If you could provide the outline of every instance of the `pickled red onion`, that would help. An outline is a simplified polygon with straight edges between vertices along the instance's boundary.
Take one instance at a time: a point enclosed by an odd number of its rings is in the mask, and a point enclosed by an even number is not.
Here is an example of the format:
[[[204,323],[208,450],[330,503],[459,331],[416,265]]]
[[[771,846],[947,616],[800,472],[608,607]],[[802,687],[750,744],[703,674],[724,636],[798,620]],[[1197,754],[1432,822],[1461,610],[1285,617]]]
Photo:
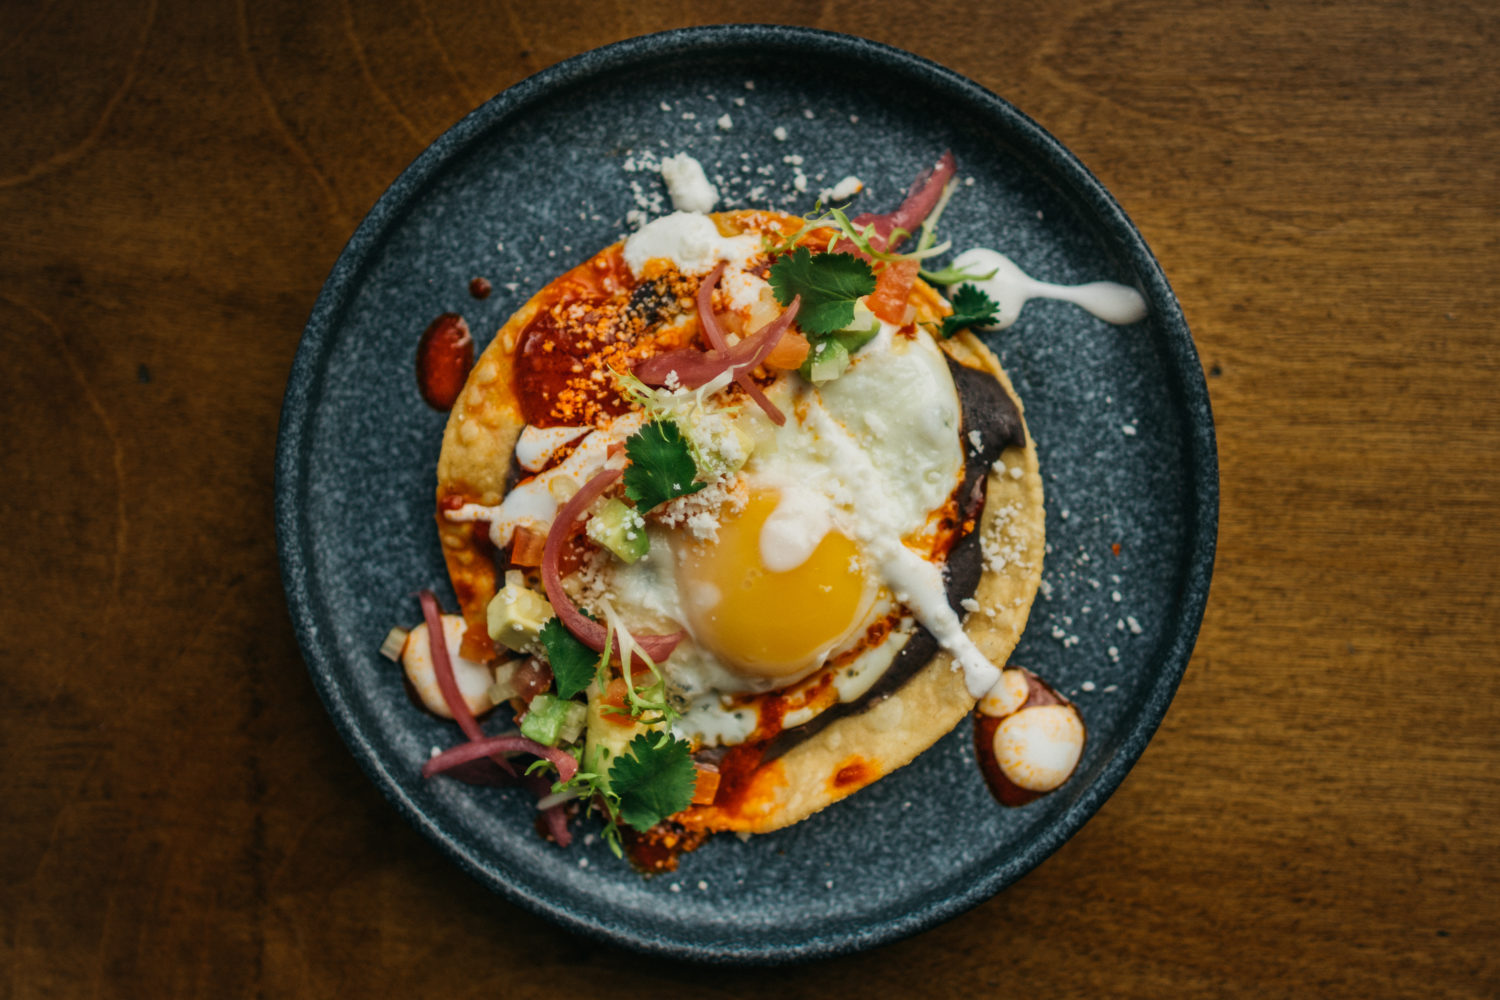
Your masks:
[[[436,680],[445,703],[456,722],[471,740],[483,739],[484,735],[458,688],[453,672],[440,610],[435,596],[431,591],[423,590],[418,594],[428,631],[429,645]],[[509,774],[515,775],[514,769],[504,757],[497,754],[494,758],[496,764]]]
[[[605,647],[607,632],[604,625],[589,618],[579,610],[562,587],[559,563],[562,547],[579,517],[591,503],[621,476],[623,470],[606,468],[589,480],[559,511],[548,534],[542,557],[541,572],[544,588],[555,613],[569,631],[591,649],[601,653]],[[684,632],[666,635],[647,634],[632,637],[647,657],[659,663],[665,659],[683,638]]]
[[[509,753],[524,753],[548,760],[556,767],[560,781],[569,781],[578,771],[578,761],[565,751],[544,745],[520,735],[502,735],[481,738],[452,747],[427,761],[422,768],[422,777],[428,778],[474,760]]]
[[[549,831],[559,847],[568,847],[571,842],[571,835],[567,826],[567,817],[565,811],[565,804],[559,804],[540,811]],[[533,775],[525,779],[526,786],[536,797],[540,801],[551,793],[552,783]]]
[[[731,372],[738,378],[741,373],[747,373],[763,362],[795,319],[802,299],[798,295],[778,317],[734,346],[713,354],[690,348],[679,349],[648,358],[635,368],[635,375],[644,383],[657,386],[666,384],[669,376],[675,374],[679,384],[690,389],[698,388],[725,372]]]
[[[706,339],[717,354],[726,355],[729,349],[727,338],[712,307],[712,295],[728,263],[722,262],[701,282],[697,296],[697,310]],[[785,424],[785,416],[769,399],[748,374],[748,370],[735,372],[735,381],[767,415],[778,427]]]
[[[867,225],[874,225],[874,230],[869,243],[877,250],[889,250],[891,233],[898,228],[911,234],[919,227],[936,205],[946,185],[956,172],[956,162],[951,151],[946,151],[934,166],[925,170],[914,180],[900,206],[892,212],[883,214],[863,213],[850,220],[855,228],[862,231]],[[853,249],[851,243],[839,249]]]

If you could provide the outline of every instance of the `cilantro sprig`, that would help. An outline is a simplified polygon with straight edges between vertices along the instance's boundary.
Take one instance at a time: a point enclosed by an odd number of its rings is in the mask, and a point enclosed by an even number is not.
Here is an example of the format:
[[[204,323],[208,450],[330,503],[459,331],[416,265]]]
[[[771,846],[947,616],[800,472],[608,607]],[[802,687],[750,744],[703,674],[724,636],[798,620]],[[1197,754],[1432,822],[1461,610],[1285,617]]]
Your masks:
[[[796,322],[803,332],[814,337],[833,333],[853,323],[856,299],[875,292],[876,278],[870,264],[857,256],[846,253],[823,253],[814,255],[804,246],[776,260],[770,269],[769,281],[777,301],[786,307],[798,294],[803,298]]]
[[[580,769],[570,781],[553,784],[552,792],[572,792],[585,801],[590,809],[599,808],[604,814],[603,838],[617,858],[623,854],[620,829],[622,823],[642,833],[691,805],[697,779],[697,770],[691,759],[689,744],[664,732],[637,734],[624,752],[606,764],[608,749],[601,746],[588,771]]]
[[[941,336],[947,339],[963,329],[975,326],[982,326],[994,323],[998,316],[999,305],[987,294],[973,284],[963,284],[955,291],[950,299],[954,314],[944,318],[941,329]]]
[[[586,689],[597,673],[601,658],[598,654],[569,632],[559,619],[554,617],[546,622],[540,631],[539,638],[545,649],[555,682],[558,696],[568,700]]]
[[[697,468],[687,443],[675,421],[655,419],[644,425],[625,441],[625,450],[632,463],[624,472],[625,493],[643,514],[667,501],[697,492],[705,487],[705,482],[695,482]]]
[[[620,819],[636,830],[645,831],[664,819],[688,807],[691,803],[696,782],[696,769],[691,758],[689,744],[666,733],[650,734],[641,733],[634,737],[625,753],[616,758],[609,768],[609,791],[616,801]]]

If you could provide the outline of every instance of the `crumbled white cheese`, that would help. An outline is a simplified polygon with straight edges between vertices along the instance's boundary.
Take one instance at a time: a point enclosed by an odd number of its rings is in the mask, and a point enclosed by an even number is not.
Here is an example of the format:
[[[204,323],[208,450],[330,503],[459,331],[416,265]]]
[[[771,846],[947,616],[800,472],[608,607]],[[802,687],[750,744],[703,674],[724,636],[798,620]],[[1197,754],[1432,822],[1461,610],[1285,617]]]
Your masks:
[[[695,493],[676,498],[659,508],[655,516],[665,527],[685,527],[692,537],[701,541],[717,541],[721,515],[737,513],[744,509],[749,497],[748,488],[742,478],[727,478],[717,480]]]
[[[863,190],[864,184],[858,177],[850,175],[843,178],[832,187],[823,189],[820,197],[826,202],[835,202],[847,200]]]
[[[778,126],[773,129],[773,136],[778,141],[785,142],[788,138],[788,133],[785,127],[781,126]]]
[[[661,161],[661,175],[667,186],[674,208],[681,212],[707,213],[713,210],[719,198],[718,190],[709,182],[700,163],[693,157],[684,152]]]
[[[718,128],[724,131],[731,131],[733,124],[730,114],[726,113],[718,118],[716,122]]]

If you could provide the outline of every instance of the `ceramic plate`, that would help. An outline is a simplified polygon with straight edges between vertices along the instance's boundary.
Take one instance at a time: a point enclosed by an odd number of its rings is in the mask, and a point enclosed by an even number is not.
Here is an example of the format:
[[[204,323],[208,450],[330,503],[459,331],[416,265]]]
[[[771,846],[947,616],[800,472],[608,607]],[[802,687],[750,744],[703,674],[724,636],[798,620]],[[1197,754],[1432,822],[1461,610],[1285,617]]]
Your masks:
[[[406,818],[486,886],[565,927],[641,950],[706,961],[777,962],[849,952],[905,936],[958,914],[1015,881],[1069,838],[1117,787],[1159,723],[1187,662],[1207,596],[1217,522],[1217,472],[1211,417],[1199,360],[1168,283],[1137,230],[1085,166],[1031,120],[984,88],[922,58],[857,38],[785,27],[721,26],[637,38],[571,59],[510,88],[453,126],[397,179],[353,235],[320,295],[297,354],[284,402],[277,458],[277,525],[285,587],[300,645],[329,713],[360,764]],[[893,209],[914,175],[949,147],[964,179],[942,222],[955,247],[993,246],[1047,282],[1111,280],[1137,287],[1150,303],[1146,321],[1117,328],[1061,302],[1033,301],[1012,328],[988,336],[1024,401],[1044,473],[1049,548],[1042,592],[1012,663],[1028,666],[1076,700],[1091,733],[1079,771],[1061,791],[1018,810],[999,807],[980,779],[967,722],[907,767],[794,828],[742,842],[727,835],[684,857],[678,872],[644,880],[578,825],[575,847],[563,851],[536,836],[529,795],[418,777],[431,748],[456,742],[457,729],[412,707],[399,669],[376,654],[388,628],[421,620],[414,592],[429,587],[454,608],[433,525],[434,468],[445,419],[419,399],[412,370],[416,340],[431,318],[452,310],[466,316],[482,348],[511,312],[552,277],[627,233],[632,211],[668,211],[661,182],[641,161],[686,150],[705,164],[728,208],[757,205],[806,213],[821,189],[852,173],[866,182],[858,209]],[[480,302],[466,293],[471,277],[488,277],[495,292]]]

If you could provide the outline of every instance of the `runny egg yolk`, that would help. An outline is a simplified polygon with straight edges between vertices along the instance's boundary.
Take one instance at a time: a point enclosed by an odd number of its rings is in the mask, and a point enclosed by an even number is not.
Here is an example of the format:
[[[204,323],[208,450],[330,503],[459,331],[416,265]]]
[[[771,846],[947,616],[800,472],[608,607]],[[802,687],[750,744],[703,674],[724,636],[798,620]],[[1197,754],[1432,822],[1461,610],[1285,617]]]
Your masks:
[[[774,490],[753,491],[743,510],[721,519],[717,542],[692,543],[680,549],[677,574],[685,612],[694,637],[733,670],[755,679],[792,680],[807,672],[852,633],[868,611],[872,599],[855,543],[836,529],[827,530],[804,561],[784,571],[768,569],[762,553],[762,531],[781,498]]]

